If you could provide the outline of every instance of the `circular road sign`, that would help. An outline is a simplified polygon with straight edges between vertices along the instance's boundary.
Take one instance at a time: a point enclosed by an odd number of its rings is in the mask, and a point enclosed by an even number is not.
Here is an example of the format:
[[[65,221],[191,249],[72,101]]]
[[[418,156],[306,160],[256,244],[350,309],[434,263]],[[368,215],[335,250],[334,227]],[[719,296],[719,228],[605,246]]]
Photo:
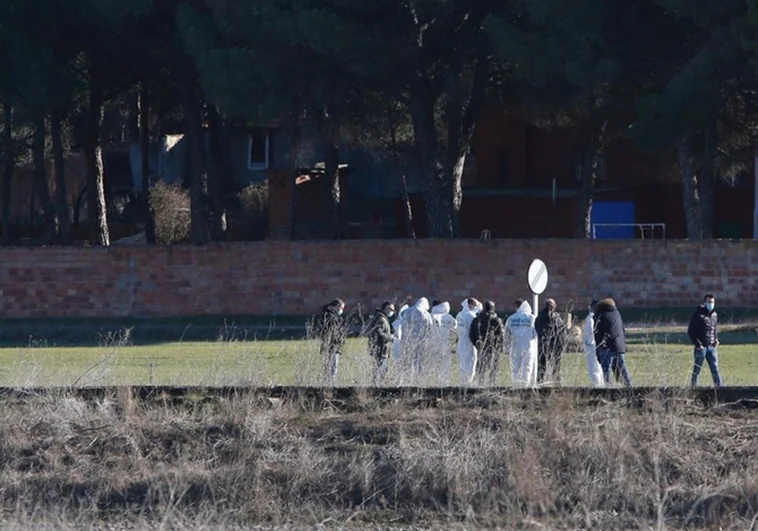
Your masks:
[[[544,292],[548,283],[548,273],[547,268],[543,261],[539,259],[532,260],[532,262],[528,270],[527,278],[528,280],[528,286],[532,293],[538,295]]]

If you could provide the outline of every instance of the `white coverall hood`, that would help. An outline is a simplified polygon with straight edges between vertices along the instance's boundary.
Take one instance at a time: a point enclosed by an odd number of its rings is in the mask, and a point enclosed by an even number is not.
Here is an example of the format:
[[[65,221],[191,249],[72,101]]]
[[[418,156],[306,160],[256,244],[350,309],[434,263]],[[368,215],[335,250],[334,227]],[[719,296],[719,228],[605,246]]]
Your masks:
[[[532,309],[530,304],[526,301],[522,302],[522,303],[517,311],[519,313],[525,313],[532,314]]]
[[[435,306],[431,309],[431,314],[434,315],[440,315],[449,314],[450,312],[450,305],[447,301],[442,303]]]
[[[430,305],[428,300],[426,297],[422,297],[416,302],[415,306],[416,308],[421,309],[428,312],[430,308]]]

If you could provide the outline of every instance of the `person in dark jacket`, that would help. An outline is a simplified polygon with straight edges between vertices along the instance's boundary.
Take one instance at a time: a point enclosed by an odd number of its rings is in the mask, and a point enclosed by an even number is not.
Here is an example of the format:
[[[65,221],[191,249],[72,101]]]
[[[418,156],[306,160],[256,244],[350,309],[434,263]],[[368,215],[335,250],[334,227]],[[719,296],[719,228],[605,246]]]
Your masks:
[[[718,335],[718,316],[715,310],[715,297],[711,294],[707,294],[692,316],[688,328],[688,335],[694,347],[694,366],[691,378],[691,387],[695,387],[704,361],[708,363],[715,386],[721,388],[722,382],[719,371],[717,349],[719,344]]]
[[[605,383],[610,385],[610,372],[617,370],[627,387],[632,387],[632,382],[625,361],[626,346],[625,341],[625,333],[622,318],[613,299],[609,298],[599,301],[596,306],[595,319],[595,330],[594,334],[599,358],[603,372]]]
[[[470,339],[477,349],[478,355],[476,370],[480,384],[494,385],[498,382],[499,361],[500,355],[504,348],[504,333],[503,322],[497,315],[494,302],[489,301],[484,304],[483,311],[476,316],[471,325],[470,332]]]
[[[538,338],[538,362],[537,383],[541,384],[547,381],[560,383],[561,364],[562,354],[565,349],[567,340],[567,331],[564,321],[556,310],[556,302],[552,299],[547,299],[544,307],[540,312],[535,321],[535,328]]]
[[[382,382],[386,376],[388,365],[388,360],[393,350],[394,336],[391,325],[390,320],[394,315],[395,311],[394,304],[386,300],[375,312],[372,320],[369,325],[368,334],[369,354],[373,357],[375,362],[372,374],[372,384],[376,385]]]
[[[343,316],[345,305],[344,301],[340,299],[335,299],[323,307],[319,330],[321,343],[320,350],[323,362],[323,377],[325,385],[335,385],[337,376],[340,355],[342,354],[347,334],[347,327],[346,322]]]

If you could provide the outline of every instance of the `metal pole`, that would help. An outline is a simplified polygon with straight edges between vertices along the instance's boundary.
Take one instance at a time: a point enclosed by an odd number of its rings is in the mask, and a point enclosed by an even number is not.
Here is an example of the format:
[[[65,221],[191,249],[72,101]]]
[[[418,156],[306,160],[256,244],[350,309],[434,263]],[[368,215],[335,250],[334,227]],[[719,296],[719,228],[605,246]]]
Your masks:
[[[536,317],[538,315],[539,299],[539,295],[535,294],[533,294],[533,315]]]

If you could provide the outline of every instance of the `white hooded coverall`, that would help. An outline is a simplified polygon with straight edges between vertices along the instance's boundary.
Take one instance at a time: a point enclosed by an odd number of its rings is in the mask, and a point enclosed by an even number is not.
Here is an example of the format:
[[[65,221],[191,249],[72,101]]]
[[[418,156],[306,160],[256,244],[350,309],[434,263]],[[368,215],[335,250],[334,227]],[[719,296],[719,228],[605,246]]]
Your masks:
[[[524,301],[516,312],[507,319],[504,329],[506,346],[510,354],[511,374],[512,385],[519,387],[532,387],[536,385],[537,381],[538,340],[534,325],[535,319],[530,304]]]
[[[584,324],[583,339],[585,350],[587,366],[590,381],[593,387],[602,387],[604,384],[604,378],[602,368],[597,359],[596,343],[594,336],[594,314],[591,310]]]
[[[477,314],[477,310],[470,310],[467,299],[462,302],[462,308],[456,317],[456,331],[458,338],[456,350],[459,363],[459,369],[460,381],[462,385],[467,385],[472,383],[474,378],[477,359],[477,353],[476,348],[471,341],[469,333],[471,325]]]
[[[393,343],[393,358],[395,363],[397,363],[400,357],[401,349],[402,327],[402,319],[403,313],[410,307],[405,303],[399,310],[395,319],[392,324],[395,337]]]
[[[456,319],[450,313],[450,304],[446,301],[432,308],[431,315],[433,322],[433,326],[431,335],[430,354],[429,358],[431,369],[436,371],[441,385],[446,385],[449,380],[451,365],[451,349],[450,334],[456,327]]]
[[[429,348],[432,326],[432,319],[429,313],[430,306],[427,298],[423,297],[403,313],[400,363],[401,371],[410,371],[414,377],[418,377],[423,369],[423,360]]]

